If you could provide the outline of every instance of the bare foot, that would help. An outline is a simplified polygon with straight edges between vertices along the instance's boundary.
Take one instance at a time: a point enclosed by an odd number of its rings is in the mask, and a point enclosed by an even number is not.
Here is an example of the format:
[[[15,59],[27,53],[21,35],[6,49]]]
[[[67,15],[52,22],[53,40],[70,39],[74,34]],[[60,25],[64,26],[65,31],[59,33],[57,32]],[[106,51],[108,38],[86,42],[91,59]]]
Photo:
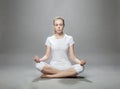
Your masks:
[[[43,74],[39,77],[44,78],[53,78],[52,75],[48,74]]]
[[[34,59],[35,62],[39,63],[40,61],[38,56],[35,56]]]
[[[39,77],[44,78],[77,78],[76,74],[75,76],[66,76],[62,77],[58,76],[55,74],[52,75],[48,74],[43,74]]]

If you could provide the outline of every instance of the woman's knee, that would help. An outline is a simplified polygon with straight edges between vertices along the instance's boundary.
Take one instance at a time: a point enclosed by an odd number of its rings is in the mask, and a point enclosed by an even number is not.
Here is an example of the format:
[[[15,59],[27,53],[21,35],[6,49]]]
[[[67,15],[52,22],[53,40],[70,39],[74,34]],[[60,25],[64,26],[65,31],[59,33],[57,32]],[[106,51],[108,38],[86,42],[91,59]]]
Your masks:
[[[81,64],[77,64],[75,65],[74,66],[74,67],[76,71],[78,74],[84,71],[84,66],[79,65]]]
[[[37,70],[41,71],[45,65],[45,63],[43,62],[39,62],[41,63],[36,63],[36,65],[35,65]]]

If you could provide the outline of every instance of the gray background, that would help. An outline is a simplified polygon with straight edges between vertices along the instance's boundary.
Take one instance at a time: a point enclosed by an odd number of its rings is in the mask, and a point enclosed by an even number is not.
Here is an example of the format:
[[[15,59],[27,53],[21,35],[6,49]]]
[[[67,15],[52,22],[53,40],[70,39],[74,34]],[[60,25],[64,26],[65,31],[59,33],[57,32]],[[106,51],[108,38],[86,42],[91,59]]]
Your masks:
[[[81,58],[85,57],[87,62],[85,75],[86,74],[91,75],[91,76],[87,77],[90,79],[97,82],[99,84],[98,85],[94,82],[92,88],[96,89],[100,86],[99,83],[103,84],[103,87],[99,89],[113,89],[112,85],[110,87],[106,87],[104,83],[109,81],[110,82],[109,78],[104,81],[101,80],[103,76],[101,76],[100,79],[97,79],[100,71],[104,74],[108,74],[103,78],[107,78],[109,74],[113,70],[117,75],[118,70],[116,68],[119,68],[120,62],[120,0],[0,0],[0,66],[3,76],[1,79],[0,84],[4,89],[11,88],[8,86],[11,86],[9,82],[7,82],[8,87],[4,87],[4,82],[6,83],[6,80],[1,82],[8,75],[4,75],[7,74],[5,70],[11,67],[11,71],[9,69],[10,75],[13,70],[12,74],[17,76],[18,74],[13,74],[15,72],[20,73],[29,73],[33,74],[33,75],[29,76],[29,79],[23,78],[27,80],[23,81],[27,81],[31,79],[31,76],[32,76],[34,79],[37,74],[33,76],[34,74],[36,72],[31,72],[31,69],[34,68],[34,64],[33,59],[35,55],[39,55],[40,57],[44,56],[45,48],[44,44],[47,37],[52,35],[53,33],[52,19],[57,16],[62,16],[65,20],[65,26],[66,24],[64,31],[66,34],[72,35],[75,41],[75,51],[78,57]],[[120,82],[116,82],[113,86],[119,87]],[[19,87],[21,83],[25,89],[27,88],[23,85],[21,80],[20,84],[17,81],[17,87],[19,84]],[[26,68],[31,68],[29,72],[25,72]],[[28,89],[32,89],[35,85],[31,85]],[[18,77],[14,76],[15,81],[12,82],[16,82]],[[90,74],[94,71],[95,75]],[[118,78],[116,77],[111,80],[115,80]],[[19,70],[18,72],[17,68],[20,68],[21,72]],[[112,76],[116,76],[115,74],[111,74]],[[13,85],[11,89],[15,88],[14,87]],[[94,87],[94,83],[96,86],[97,87]],[[115,68],[116,69],[117,72],[115,72]],[[83,84],[82,88],[83,87],[85,89]],[[88,80],[84,80],[82,81],[86,81]],[[95,77],[96,76],[96,79],[94,79]],[[22,72],[24,69],[24,72]],[[46,82],[49,83],[49,81]],[[96,72],[98,73],[97,75]],[[102,81],[97,81],[100,80]]]
[[[80,58],[85,57],[89,63],[93,65],[97,63],[97,61],[101,61],[99,62],[103,64],[102,60],[106,66],[107,63],[114,64],[115,63],[119,64],[118,59],[109,59],[109,60],[101,58],[100,60],[94,58],[91,60],[88,55],[101,54],[114,54],[112,53],[119,54],[120,52],[120,1],[118,0],[68,0],[64,0],[60,1],[56,0],[7,0],[0,0],[0,53],[4,54],[5,53],[12,54],[16,53],[21,54],[31,54],[36,55],[43,56],[45,49],[44,44],[47,37],[53,34],[53,30],[52,21],[54,17],[58,16],[62,16],[65,20],[66,24],[65,29],[64,28],[65,32],[66,33],[73,36],[76,43],[75,47],[76,53]],[[0,61],[4,61],[6,62],[9,60],[5,59],[7,60],[0,59]],[[24,61],[28,61],[31,59],[27,59]],[[15,62],[19,61],[16,58]]]

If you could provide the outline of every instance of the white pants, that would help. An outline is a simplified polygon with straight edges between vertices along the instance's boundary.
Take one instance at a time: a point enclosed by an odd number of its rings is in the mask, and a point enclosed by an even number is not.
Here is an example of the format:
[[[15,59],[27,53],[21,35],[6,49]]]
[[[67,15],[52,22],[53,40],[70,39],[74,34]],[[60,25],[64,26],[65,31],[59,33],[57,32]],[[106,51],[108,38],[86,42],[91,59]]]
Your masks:
[[[59,67],[56,66],[56,67],[46,63],[47,62],[39,62],[41,63],[36,63],[36,66],[37,70],[41,71],[45,65],[47,65],[59,70],[63,70],[71,68],[74,68],[78,74],[82,72],[84,69],[84,67],[79,64],[76,64],[66,67],[63,66]]]

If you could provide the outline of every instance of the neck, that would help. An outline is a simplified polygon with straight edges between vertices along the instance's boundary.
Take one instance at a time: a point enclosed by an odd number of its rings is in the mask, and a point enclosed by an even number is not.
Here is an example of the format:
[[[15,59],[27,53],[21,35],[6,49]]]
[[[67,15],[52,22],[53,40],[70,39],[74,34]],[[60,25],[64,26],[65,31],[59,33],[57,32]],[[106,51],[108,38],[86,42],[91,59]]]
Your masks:
[[[62,33],[57,33],[54,35],[59,36],[63,36],[64,35],[63,31]]]
[[[63,38],[64,34],[64,33],[57,34],[56,32],[55,37],[58,39]]]

